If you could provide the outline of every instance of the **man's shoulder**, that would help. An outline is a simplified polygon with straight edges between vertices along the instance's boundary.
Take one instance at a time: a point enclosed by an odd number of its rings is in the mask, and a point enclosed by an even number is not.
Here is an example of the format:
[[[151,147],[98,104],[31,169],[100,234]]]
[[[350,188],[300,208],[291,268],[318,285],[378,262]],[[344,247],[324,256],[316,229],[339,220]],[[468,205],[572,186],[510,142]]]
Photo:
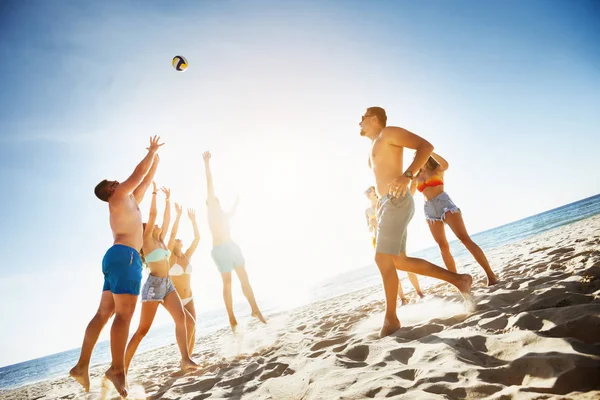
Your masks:
[[[129,204],[137,203],[133,194],[127,194],[129,195],[121,196],[112,196],[109,200],[109,205],[111,208],[114,207],[120,207],[126,205],[131,205]]]
[[[402,131],[406,131],[407,130],[403,128],[398,126],[385,126],[387,127],[383,128],[380,134],[383,136],[387,136],[391,135],[396,134]]]

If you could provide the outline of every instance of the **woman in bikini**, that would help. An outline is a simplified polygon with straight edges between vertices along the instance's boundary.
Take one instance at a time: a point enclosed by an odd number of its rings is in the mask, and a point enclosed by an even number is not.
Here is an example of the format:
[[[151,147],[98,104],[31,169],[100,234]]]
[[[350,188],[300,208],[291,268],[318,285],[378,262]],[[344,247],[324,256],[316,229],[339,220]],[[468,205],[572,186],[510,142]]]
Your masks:
[[[195,216],[195,211],[192,209],[188,209],[188,216],[193,226],[194,232],[194,239],[186,251],[182,253],[182,241],[176,238],[180,220],[182,213],[182,207],[175,203],[176,214],[176,218],[172,228],[167,248],[171,251],[169,276],[171,279],[185,309],[195,321],[196,315],[191,285],[192,265],[190,261],[200,241],[200,235]],[[188,328],[188,351],[191,356],[195,341],[195,330],[190,331]]]
[[[130,363],[141,341],[149,331],[157,311],[159,303],[163,305],[173,318],[176,328],[176,337],[182,359],[180,368],[185,371],[199,369],[198,365],[191,360],[188,350],[188,331],[194,330],[194,320],[183,307],[181,300],[168,276],[170,252],[164,242],[170,219],[170,190],[163,187],[162,190],[166,197],[166,202],[162,228],[155,224],[157,213],[156,199],[157,191],[156,185],[153,181],[152,200],[148,222],[144,224],[142,255],[150,273],[141,291],[142,299],[142,306],[139,326],[127,345],[125,356],[125,370],[128,371]]]
[[[478,245],[472,240],[467,232],[460,210],[453,202],[444,190],[444,174],[449,166],[448,161],[434,152],[412,181],[410,189],[413,196],[417,189],[424,195],[426,201],[424,207],[426,219],[433,237],[439,247],[446,269],[456,273],[456,266],[445,235],[444,223],[448,225],[454,233],[484,270],[487,276],[488,287],[497,283],[497,278],[492,270],[484,253]]]
[[[375,250],[376,246],[377,222],[377,205],[379,200],[374,186],[370,186],[365,192],[366,197],[370,202],[370,207],[365,210],[365,214],[369,230],[371,234],[372,245]],[[418,277],[413,273],[408,273],[409,279],[419,297],[423,298],[424,296],[420,288]],[[399,280],[398,291],[398,295],[401,300],[402,305],[408,304],[408,300],[404,294],[401,282]]]

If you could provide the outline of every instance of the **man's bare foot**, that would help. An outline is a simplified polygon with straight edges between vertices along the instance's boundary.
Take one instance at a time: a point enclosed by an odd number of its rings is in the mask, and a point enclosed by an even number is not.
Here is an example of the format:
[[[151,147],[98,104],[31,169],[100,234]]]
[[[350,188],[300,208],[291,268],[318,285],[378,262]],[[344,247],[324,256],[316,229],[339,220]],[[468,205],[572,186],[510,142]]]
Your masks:
[[[185,371],[186,372],[200,369],[201,367],[195,363],[190,359],[188,360],[182,360],[180,366],[181,364],[181,370]]]
[[[70,370],[69,375],[73,378],[83,387],[86,392],[89,392],[90,387],[89,372],[87,367],[84,368],[77,365]]]
[[[401,300],[401,305],[405,305],[409,303],[408,299],[406,297],[402,297],[400,298]]]
[[[116,371],[111,367],[106,371],[104,375],[107,379],[111,381],[120,396],[126,398],[128,394],[128,390],[124,370],[120,371]]]
[[[471,275],[467,274],[459,274],[458,273],[459,277],[454,283],[454,284],[464,297],[465,294],[470,295],[471,293],[472,282],[472,278]]]
[[[417,295],[422,299],[425,297],[423,293],[421,292],[417,292]]]
[[[383,326],[380,331],[380,338],[382,338],[390,335],[397,331],[401,326],[400,322],[397,317],[393,320],[392,320],[385,318]]]
[[[472,277],[468,274],[461,274],[455,285],[459,290],[464,300],[464,305],[467,312],[471,312],[475,311],[476,305],[471,294],[472,281]]]
[[[259,319],[263,324],[266,324],[267,322],[263,315],[262,314],[259,310],[252,312],[252,317]]]

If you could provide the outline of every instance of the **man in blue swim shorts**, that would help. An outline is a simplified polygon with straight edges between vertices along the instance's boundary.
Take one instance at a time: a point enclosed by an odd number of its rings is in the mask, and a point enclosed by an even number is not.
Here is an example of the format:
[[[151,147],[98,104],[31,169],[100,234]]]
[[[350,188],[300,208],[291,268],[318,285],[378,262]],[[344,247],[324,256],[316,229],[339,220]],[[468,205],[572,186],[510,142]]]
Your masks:
[[[414,201],[408,187],[414,175],[425,163],[433,150],[433,146],[426,140],[402,128],[387,126],[387,115],[382,107],[370,107],[362,117],[360,134],[369,138],[372,142],[369,158],[369,167],[373,170],[375,181],[375,189],[380,199],[377,211],[377,229],[375,261],[381,274],[386,298],[386,308],[384,322],[380,333],[381,337],[389,335],[398,330],[401,325],[396,313],[398,278],[396,269],[437,278],[452,284],[458,289],[466,300],[470,299],[472,279],[470,275],[454,273],[421,259],[406,256],[407,228],[414,213]],[[414,159],[407,169],[403,170],[403,152],[405,147],[416,150]]]
[[[223,282],[223,296],[231,327],[234,332],[237,326],[237,321],[233,312],[231,282],[232,282],[232,271],[235,271],[241,284],[242,290],[251,307],[253,317],[257,318],[266,325],[266,321],[258,307],[249,280],[245,267],[245,260],[240,248],[231,238],[229,221],[235,211],[237,204],[237,200],[232,209],[229,213],[225,213],[222,208],[218,199],[215,195],[210,165],[211,154],[206,152],[202,154],[205,164],[205,170],[207,182],[207,201],[208,221],[213,239],[213,247],[211,255],[221,275]]]
[[[142,200],[153,178],[159,163],[158,150],[163,145],[159,143],[159,137],[155,136],[150,139],[148,152],[129,178],[123,182],[103,180],[95,188],[95,194],[101,200],[108,203],[111,229],[113,233],[114,244],[106,253],[102,261],[102,271],[104,275],[104,283],[100,304],[97,312],[88,325],[86,330],[79,360],[76,366],[71,369],[70,374],[88,392],[90,387],[89,374],[89,364],[93,349],[103,328],[113,314],[115,316],[111,329],[111,342],[112,365],[105,373],[105,377],[112,382],[120,396],[126,397],[128,391],[124,366],[124,357],[131,319],[134,313],[139,293],[142,276],[142,263],[139,253],[143,243],[141,214],[138,205]]]

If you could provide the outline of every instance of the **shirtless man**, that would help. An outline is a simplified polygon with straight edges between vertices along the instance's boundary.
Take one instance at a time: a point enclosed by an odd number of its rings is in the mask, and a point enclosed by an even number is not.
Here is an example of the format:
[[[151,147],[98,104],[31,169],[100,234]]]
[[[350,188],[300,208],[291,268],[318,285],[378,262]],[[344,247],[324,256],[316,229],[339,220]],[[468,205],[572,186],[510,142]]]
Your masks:
[[[377,232],[375,261],[381,274],[386,298],[386,308],[384,322],[380,332],[380,337],[390,335],[401,327],[396,311],[398,280],[397,269],[443,280],[455,286],[466,299],[470,299],[472,279],[471,275],[454,273],[430,263],[425,260],[406,256],[407,227],[414,213],[414,200],[408,188],[413,176],[425,163],[433,150],[433,146],[424,139],[402,128],[396,127],[386,127],[387,119],[385,109],[378,107],[370,107],[362,117],[360,124],[361,130],[360,134],[369,138],[373,142],[369,159],[369,166],[373,171],[375,179],[375,187],[381,202],[377,211]],[[404,147],[417,150],[414,159],[406,170],[403,169],[403,153]]]
[[[71,369],[70,374],[89,393],[89,364],[93,349],[104,326],[112,315],[115,315],[111,330],[110,340],[112,360],[111,366],[105,373],[105,377],[111,381],[120,395],[126,398],[128,391],[124,366],[124,357],[131,319],[134,313],[142,279],[142,262],[139,252],[143,244],[141,214],[138,206],[152,181],[159,162],[157,151],[164,144],[159,144],[159,137],[155,136],[150,139],[147,155],[137,166],[131,176],[123,182],[103,180],[95,188],[94,192],[99,199],[108,203],[111,227],[115,243],[106,253],[102,262],[102,269],[104,276],[104,286],[98,311],[87,326],[79,360],[76,366]]]
[[[245,267],[245,260],[239,247],[231,238],[229,220],[234,215],[237,204],[237,200],[232,209],[229,213],[225,213],[222,209],[218,199],[215,195],[210,164],[211,153],[207,152],[203,152],[203,157],[205,164],[205,170],[207,182],[207,206],[209,227],[213,238],[213,247],[211,255],[221,275],[223,283],[223,297],[228,315],[231,328],[234,333],[238,324],[233,311],[231,282],[232,283],[231,271],[235,271],[241,284],[242,290],[251,307],[253,317],[257,318],[266,325],[266,321],[258,307],[249,280]]]

